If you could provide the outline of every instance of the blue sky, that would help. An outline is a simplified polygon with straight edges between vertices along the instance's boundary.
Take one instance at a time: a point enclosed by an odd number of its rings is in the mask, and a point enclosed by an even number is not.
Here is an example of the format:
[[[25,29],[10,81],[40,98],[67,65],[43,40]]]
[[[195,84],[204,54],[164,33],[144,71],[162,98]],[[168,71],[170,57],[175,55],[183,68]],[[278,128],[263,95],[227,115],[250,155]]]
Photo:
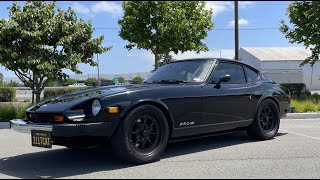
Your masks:
[[[67,1],[58,1],[57,5],[65,10],[69,5],[74,9],[79,17],[88,20],[92,20],[93,27],[98,28],[111,28],[109,29],[96,29],[94,36],[97,37],[101,35],[105,36],[104,46],[114,46],[111,50],[99,56],[100,66],[100,73],[107,74],[129,73],[136,72],[146,72],[152,70],[154,62],[152,54],[144,50],[133,50],[129,51],[123,47],[128,43],[118,36],[119,26],[116,21],[122,17],[122,13],[121,2],[117,1],[81,1],[77,2]],[[285,19],[287,23],[289,21],[285,15],[289,1],[241,1],[239,4],[239,22],[240,26],[239,37],[239,47],[273,47],[302,46],[295,44],[289,44],[288,41],[279,30],[279,25],[280,19]],[[179,59],[195,57],[219,57],[219,50],[222,54],[222,57],[229,58],[234,58],[234,34],[232,22],[234,16],[233,5],[233,1],[211,1],[206,3],[208,8],[213,8],[214,14],[213,22],[215,23],[214,29],[208,33],[208,37],[204,41],[211,51],[198,54],[193,52],[189,52],[182,54],[174,55],[174,58]],[[7,2],[0,2],[0,18],[8,18],[8,10],[5,8],[13,4],[11,1]],[[82,64],[78,67],[86,74],[93,74],[97,73],[97,68]],[[15,77],[14,73],[6,70],[0,65],[0,72],[6,77]],[[25,2],[19,2],[21,6]],[[72,76],[73,73],[66,71]]]

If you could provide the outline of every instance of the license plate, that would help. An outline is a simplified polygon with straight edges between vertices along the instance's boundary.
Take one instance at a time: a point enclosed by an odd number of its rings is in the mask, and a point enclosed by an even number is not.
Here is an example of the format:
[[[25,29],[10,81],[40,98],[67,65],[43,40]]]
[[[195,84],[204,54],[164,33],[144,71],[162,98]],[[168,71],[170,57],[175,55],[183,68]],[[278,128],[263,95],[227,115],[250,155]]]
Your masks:
[[[39,147],[48,148],[52,148],[52,143],[51,132],[46,131],[32,130],[31,132],[32,142],[32,146]]]

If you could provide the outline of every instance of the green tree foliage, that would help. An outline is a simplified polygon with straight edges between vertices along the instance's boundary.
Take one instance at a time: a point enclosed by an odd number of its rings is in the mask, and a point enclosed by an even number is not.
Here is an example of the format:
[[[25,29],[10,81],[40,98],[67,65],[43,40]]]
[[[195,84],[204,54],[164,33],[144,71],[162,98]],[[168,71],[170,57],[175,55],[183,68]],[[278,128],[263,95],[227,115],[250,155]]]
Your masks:
[[[74,11],[69,7],[66,12],[56,6],[54,2],[28,1],[22,9],[15,1],[12,6],[8,7],[9,13],[9,20],[0,19],[0,63],[7,69],[13,71],[24,84],[34,90],[36,97],[36,101],[39,102],[41,92],[50,80],[64,79],[68,77],[61,69],[67,69],[78,74],[82,73],[78,68],[78,63],[83,63],[95,66],[98,64],[92,59],[94,54],[101,54],[111,49],[111,47],[102,47],[104,36],[93,38],[93,30],[91,21],[87,22],[82,19],[78,19]]]
[[[77,83],[77,81],[75,79],[70,78],[66,79],[65,81],[63,81],[62,85],[65,86],[67,86],[72,85]]]
[[[119,83],[123,84],[125,81],[124,77],[119,77]]]
[[[98,84],[98,80],[95,78],[89,78],[86,80],[85,81],[84,83],[86,84],[84,85],[96,87]]]
[[[142,83],[144,79],[140,77],[134,77],[131,82],[133,84],[141,84]]]
[[[103,78],[100,79],[101,84],[99,85],[103,86],[114,85],[114,82],[111,80]]]
[[[125,1],[121,4],[124,10],[124,16],[117,22],[121,27],[119,34],[122,39],[129,41],[129,44],[125,47],[130,50],[134,48],[150,50],[155,56],[155,71],[159,66],[159,61],[163,56],[167,56],[172,52],[176,54],[179,52],[194,51],[199,52],[208,50],[208,48],[201,40],[205,39],[209,30],[213,28],[214,24],[212,21],[212,9],[205,9],[206,2],[202,1]]]
[[[4,77],[2,73],[0,73],[0,86],[4,85],[3,84],[3,79]]]
[[[289,41],[291,43],[303,43],[304,46],[311,49],[312,55],[303,61],[302,66],[308,63],[312,65],[318,60],[320,59],[320,36],[319,32],[320,28],[320,19],[319,21],[320,13],[320,1],[294,1],[289,4],[286,15],[287,15],[292,25],[286,25],[283,19],[279,22],[281,23],[280,30],[285,36]]]
[[[4,86],[11,87],[18,87],[21,85],[19,83],[11,80],[10,82],[6,83],[4,83]]]

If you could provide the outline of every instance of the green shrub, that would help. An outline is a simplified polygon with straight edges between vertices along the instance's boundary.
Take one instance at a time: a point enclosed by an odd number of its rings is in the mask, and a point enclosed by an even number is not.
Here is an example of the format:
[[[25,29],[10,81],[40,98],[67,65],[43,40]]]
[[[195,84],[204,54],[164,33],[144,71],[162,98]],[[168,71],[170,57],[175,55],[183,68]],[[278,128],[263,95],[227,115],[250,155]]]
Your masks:
[[[297,94],[295,95],[299,95],[297,96],[301,95],[302,93],[306,93],[311,95],[310,91],[307,89],[305,84],[303,83],[284,83],[280,85],[285,89],[289,90],[292,95]]]
[[[310,112],[315,112],[320,110],[320,104],[309,100],[303,101],[292,100],[291,102],[291,106],[295,107],[295,109],[297,113]]]
[[[311,95],[311,100],[315,102],[319,102],[320,98],[320,95],[317,93],[315,93]]]
[[[7,105],[5,106],[1,105],[0,108],[0,118],[3,120],[8,120],[15,119],[16,115],[16,110],[15,106],[11,105]]]
[[[27,108],[31,106],[31,104],[28,104],[20,106],[16,105],[12,103],[8,104],[0,104],[0,121],[3,120],[21,119],[27,118],[26,117],[25,112]]]
[[[10,102],[14,101],[16,94],[16,90],[14,88],[10,87],[0,87],[0,102]]]
[[[68,94],[79,91],[84,90],[91,88],[93,87],[69,87],[67,88],[46,88],[44,91],[44,99],[48,98],[55,97],[63,95]]]

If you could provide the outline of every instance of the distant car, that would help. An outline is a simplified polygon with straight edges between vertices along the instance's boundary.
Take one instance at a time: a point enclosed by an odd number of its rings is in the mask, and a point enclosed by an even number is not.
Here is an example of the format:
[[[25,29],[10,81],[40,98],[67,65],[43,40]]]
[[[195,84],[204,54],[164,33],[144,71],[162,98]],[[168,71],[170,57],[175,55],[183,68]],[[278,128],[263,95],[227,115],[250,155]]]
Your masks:
[[[50,99],[33,106],[26,111],[27,120],[11,120],[12,128],[17,131],[31,133],[33,146],[50,148],[54,145],[61,145],[73,149],[82,148],[104,142],[106,139],[110,139],[113,150],[118,157],[130,162],[141,164],[155,161],[159,159],[169,140],[172,141],[183,140],[197,137],[238,130],[245,130],[251,138],[262,140],[272,139],[277,134],[281,118],[291,111],[290,103],[291,97],[282,90],[279,85],[261,74],[258,70],[240,62],[224,59],[214,59],[192,59],[176,61],[163,66],[146,79],[143,83],[138,85],[108,86],[87,90]]]

